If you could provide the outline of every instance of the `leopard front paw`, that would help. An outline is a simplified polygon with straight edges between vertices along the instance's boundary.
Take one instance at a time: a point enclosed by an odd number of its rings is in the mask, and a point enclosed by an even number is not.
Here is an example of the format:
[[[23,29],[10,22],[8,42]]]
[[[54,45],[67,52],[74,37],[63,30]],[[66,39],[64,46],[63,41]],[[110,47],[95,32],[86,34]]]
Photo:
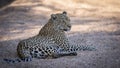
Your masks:
[[[32,61],[32,57],[27,57],[20,59],[25,62],[27,62]]]

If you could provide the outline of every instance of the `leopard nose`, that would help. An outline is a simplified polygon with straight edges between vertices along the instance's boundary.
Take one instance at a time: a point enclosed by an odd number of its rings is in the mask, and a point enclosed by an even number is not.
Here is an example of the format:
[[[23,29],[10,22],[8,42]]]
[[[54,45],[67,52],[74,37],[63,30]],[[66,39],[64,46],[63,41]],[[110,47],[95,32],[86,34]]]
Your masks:
[[[68,31],[68,29],[63,29],[64,31]]]
[[[71,25],[68,25],[69,28],[71,28]]]

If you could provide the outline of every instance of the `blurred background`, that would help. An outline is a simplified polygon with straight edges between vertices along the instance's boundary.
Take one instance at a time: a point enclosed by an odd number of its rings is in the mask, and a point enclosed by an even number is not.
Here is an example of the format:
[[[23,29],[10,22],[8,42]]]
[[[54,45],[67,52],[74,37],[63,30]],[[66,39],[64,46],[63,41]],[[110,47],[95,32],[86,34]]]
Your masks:
[[[41,10],[40,14],[42,12],[53,12],[66,10],[67,11],[73,16],[77,16],[75,15],[80,16],[108,16],[106,17],[111,16],[117,16],[115,15],[120,16],[118,15],[120,10],[119,11],[120,7],[120,1],[116,0],[100,0],[102,1],[96,0],[91,0],[93,1],[89,0],[64,0],[66,1],[62,0],[15,0],[17,1],[13,0],[0,0],[3,1],[8,1],[3,3],[3,4],[0,4],[3,5],[4,3],[5,6],[8,2],[10,4],[12,3],[11,7],[17,7],[30,8],[32,10],[36,10],[36,12]],[[11,2],[15,1],[14,2],[14,3]]]
[[[3,59],[3,57],[10,58],[15,58],[17,57],[16,52],[16,47],[19,41],[30,37],[38,34],[39,31],[44,24],[48,22],[48,18],[49,19],[51,14],[53,14],[61,12],[66,11],[71,20],[72,28],[70,32],[66,32],[67,35],[71,42],[72,42],[79,45],[85,45],[92,46],[96,47],[97,51],[93,51],[89,52],[87,51],[83,51],[78,53],[78,56],[70,58],[71,57],[66,57],[60,58],[56,60],[55,59],[41,60],[36,60],[32,62],[26,63],[15,64],[14,66],[5,63],[1,63],[3,68],[19,68],[23,67],[40,68],[38,67],[45,68],[50,68],[48,67],[55,68],[120,68],[120,1],[118,0],[0,0],[0,58]]]

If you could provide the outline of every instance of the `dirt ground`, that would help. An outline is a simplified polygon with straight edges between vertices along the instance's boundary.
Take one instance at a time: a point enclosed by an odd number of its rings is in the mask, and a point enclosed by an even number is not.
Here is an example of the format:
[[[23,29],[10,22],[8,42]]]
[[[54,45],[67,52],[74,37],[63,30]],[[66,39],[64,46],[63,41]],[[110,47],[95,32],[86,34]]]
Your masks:
[[[103,0],[101,1],[97,0],[93,0],[93,2],[90,0],[43,0],[45,1],[39,0],[31,0],[28,2],[24,0],[19,0],[10,5],[6,8],[0,11],[0,68],[120,68],[120,2],[117,0]],[[56,13],[64,11],[64,10],[67,11],[71,19],[72,28],[70,32],[66,32],[66,34],[71,42],[77,44],[84,45],[93,46],[98,50],[94,51],[79,51],[77,56],[69,56],[63,57],[56,59],[35,59],[34,58],[32,62],[22,62],[13,64],[9,64],[5,62],[2,62],[3,58],[18,58],[16,51],[16,48],[19,41],[33,36],[37,34],[43,25],[47,22],[50,17],[51,13]]]

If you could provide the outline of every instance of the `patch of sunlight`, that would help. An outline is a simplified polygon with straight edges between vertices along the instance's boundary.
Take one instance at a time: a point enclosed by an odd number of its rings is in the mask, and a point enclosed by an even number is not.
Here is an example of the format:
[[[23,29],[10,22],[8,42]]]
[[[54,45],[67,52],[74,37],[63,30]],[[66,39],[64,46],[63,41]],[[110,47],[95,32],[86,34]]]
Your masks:
[[[78,8],[94,8],[96,7],[88,4],[82,3],[77,5],[80,7]],[[76,7],[77,7],[77,6],[76,5]]]
[[[10,33],[15,33],[20,32],[20,30],[11,30]]]
[[[76,32],[81,32],[88,31],[89,27],[89,26],[77,25],[73,25],[71,31]]]
[[[69,0],[48,0],[44,1],[44,4],[49,5],[54,5],[56,7],[57,6],[58,7],[59,6],[61,8],[66,8],[70,7],[73,8],[74,7],[75,8],[76,3],[73,2]]]
[[[18,3],[12,3],[11,6],[27,6],[38,5],[39,3],[38,2],[36,3],[24,2],[26,3],[22,3],[16,4]]]
[[[117,29],[116,25],[110,24],[111,25],[106,25],[98,26],[94,26],[89,29],[92,29],[94,31],[102,31],[109,32],[113,32],[117,30]]]
[[[35,29],[23,30],[23,32],[21,33],[15,33],[14,35],[14,33],[7,35],[6,35],[2,37],[1,37],[0,41],[4,41],[13,40],[20,39],[24,39],[37,35],[39,32],[40,28]],[[14,31],[9,31],[12,32],[20,32],[17,30],[12,30]]]
[[[41,12],[51,12],[53,10],[51,9],[46,7],[40,6],[36,6],[38,7],[34,7],[30,10],[34,11],[34,14],[39,14]]]
[[[109,25],[103,25],[97,24],[99,25],[93,24],[87,24],[85,25],[73,25],[71,31],[74,32],[80,32],[87,33],[95,31],[99,31],[112,32],[117,30],[116,25],[111,24]]]

